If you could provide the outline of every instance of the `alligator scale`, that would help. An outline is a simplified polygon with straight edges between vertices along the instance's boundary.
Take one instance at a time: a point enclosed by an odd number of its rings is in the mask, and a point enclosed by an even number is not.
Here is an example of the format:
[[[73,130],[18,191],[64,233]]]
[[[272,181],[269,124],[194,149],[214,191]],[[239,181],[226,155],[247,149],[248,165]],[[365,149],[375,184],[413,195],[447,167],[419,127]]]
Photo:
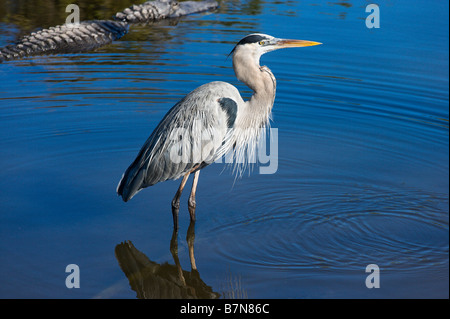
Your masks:
[[[140,5],[134,5],[114,15],[113,20],[99,20],[83,21],[79,23],[72,23],[41,30],[30,34],[24,37],[14,44],[0,48],[0,62],[17,59],[28,56],[47,54],[84,52],[92,50],[108,44],[124,36],[128,31],[130,24],[151,22],[168,18],[175,18],[186,15],[211,10],[217,8],[218,4],[214,0],[198,1],[189,1],[179,2],[167,0],[157,0],[155,1],[148,1]]]

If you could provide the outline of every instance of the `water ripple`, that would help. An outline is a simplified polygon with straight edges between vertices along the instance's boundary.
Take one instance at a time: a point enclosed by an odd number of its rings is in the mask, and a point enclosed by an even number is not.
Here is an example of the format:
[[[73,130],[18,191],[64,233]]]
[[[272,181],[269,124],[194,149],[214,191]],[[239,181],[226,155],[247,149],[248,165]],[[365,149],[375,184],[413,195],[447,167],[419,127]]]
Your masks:
[[[323,181],[309,182],[300,184],[286,184],[282,187],[278,186],[269,193],[261,190],[249,189],[253,194],[246,193],[244,198],[263,198],[247,202],[252,211],[229,220],[230,214],[226,214],[227,220],[215,220],[215,226],[211,230],[215,237],[225,236],[227,244],[219,243],[216,248],[223,257],[238,263],[267,268],[312,270],[318,268],[336,271],[360,270],[365,264],[376,263],[385,270],[393,269],[413,271],[431,264],[440,267],[448,266],[448,217],[445,206],[449,197],[425,194],[418,191],[409,191],[356,184],[324,186]],[[296,196],[300,193],[308,194],[307,199]],[[235,201],[240,201],[242,196],[236,195]],[[246,234],[246,240],[242,241],[242,234]]]

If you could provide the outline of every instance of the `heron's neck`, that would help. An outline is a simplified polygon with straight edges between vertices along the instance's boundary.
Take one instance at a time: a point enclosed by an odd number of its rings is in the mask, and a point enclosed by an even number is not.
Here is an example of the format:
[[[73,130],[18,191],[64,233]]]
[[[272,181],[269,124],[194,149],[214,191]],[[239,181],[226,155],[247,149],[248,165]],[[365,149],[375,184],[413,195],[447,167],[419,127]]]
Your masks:
[[[254,127],[254,128],[263,126],[268,122],[271,110],[272,110],[276,92],[276,80],[270,69],[265,66],[260,66],[259,61],[259,57],[254,57],[242,54],[244,55],[235,55],[233,61],[234,68],[237,78],[253,90],[253,94],[249,101],[246,102],[246,107],[244,111],[241,126]]]
[[[252,82],[247,84],[254,92],[248,103],[249,108],[251,111],[256,110],[260,111],[264,110],[270,113],[273,106],[276,93],[276,80],[274,76],[269,68],[265,66],[258,66],[258,70],[254,73],[257,73],[251,79]]]

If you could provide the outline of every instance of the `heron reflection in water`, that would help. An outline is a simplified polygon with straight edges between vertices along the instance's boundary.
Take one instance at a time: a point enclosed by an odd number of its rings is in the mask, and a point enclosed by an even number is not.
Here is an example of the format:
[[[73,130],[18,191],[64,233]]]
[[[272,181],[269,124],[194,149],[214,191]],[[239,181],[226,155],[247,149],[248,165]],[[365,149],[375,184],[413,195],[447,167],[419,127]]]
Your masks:
[[[260,57],[264,54],[278,49],[311,46],[321,44],[313,41],[280,39],[269,35],[256,33],[247,36],[240,40],[231,52],[234,71],[238,79],[249,87],[254,92],[249,101],[244,101],[237,88],[228,83],[218,81],[204,84],[187,95],[170,109],[144,144],[134,161],[125,172],[117,187],[117,193],[126,202],[142,189],[163,181],[182,178],[181,183],[172,201],[172,209],[174,228],[178,228],[178,214],[181,195],[190,174],[195,174],[188,202],[191,221],[195,221],[196,191],[200,170],[229,152],[234,152],[237,163],[245,163],[247,154],[253,154],[256,148],[261,129],[267,126],[274,102],[276,90],[276,79],[268,67],[260,65]],[[174,154],[181,154],[190,160],[174,160]]]
[[[183,270],[178,257],[178,241],[177,236],[178,232],[174,228],[170,244],[170,249],[175,265],[171,265],[167,263],[159,264],[150,260],[129,241],[118,244],[115,249],[115,254],[121,268],[128,279],[131,287],[136,292],[138,299],[171,299],[175,298],[192,299],[215,299],[220,297],[220,294],[216,292],[201,279],[195,261],[194,253],[195,223],[191,222],[188,229],[186,239],[188,246],[191,271]]]

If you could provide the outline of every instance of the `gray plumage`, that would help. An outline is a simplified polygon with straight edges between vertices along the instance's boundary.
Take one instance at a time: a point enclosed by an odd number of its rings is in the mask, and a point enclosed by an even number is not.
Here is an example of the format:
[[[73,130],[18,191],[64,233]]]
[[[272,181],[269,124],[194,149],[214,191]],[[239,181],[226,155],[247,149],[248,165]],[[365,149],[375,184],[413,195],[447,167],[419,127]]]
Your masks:
[[[119,184],[117,191],[124,201],[128,201],[141,189],[169,179],[178,179],[198,166],[202,168],[211,163],[224,154],[228,145],[226,140],[229,124],[234,123],[237,111],[237,105],[234,101],[241,99],[238,90],[233,86],[225,82],[212,82],[201,86],[190,93],[173,107],[164,117],[144,144],[133,164],[128,168]],[[230,102],[223,99],[228,99],[234,102]],[[228,138],[232,137],[229,133]]]
[[[125,172],[117,188],[118,195],[126,202],[144,188],[169,179],[184,178],[172,202],[172,210],[174,218],[174,227],[177,227],[179,200],[188,177],[191,173],[195,173],[193,185],[189,201],[191,220],[195,220],[195,193],[200,170],[228,152],[234,152],[236,162],[245,164],[247,156],[251,158],[255,150],[261,131],[268,123],[275,98],[276,80],[270,69],[265,66],[260,66],[259,61],[262,54],[281,48],[317,45],[318,42],[279,39],[265,34],[251,34],[239,41],[232,51],[234,71],[238,79],[253,90],[253,94],[249,101],[244,101],[235,87],[225,82],[212,82],[199,87],[187,95],[168,112],[144,144],[135,160]]]

